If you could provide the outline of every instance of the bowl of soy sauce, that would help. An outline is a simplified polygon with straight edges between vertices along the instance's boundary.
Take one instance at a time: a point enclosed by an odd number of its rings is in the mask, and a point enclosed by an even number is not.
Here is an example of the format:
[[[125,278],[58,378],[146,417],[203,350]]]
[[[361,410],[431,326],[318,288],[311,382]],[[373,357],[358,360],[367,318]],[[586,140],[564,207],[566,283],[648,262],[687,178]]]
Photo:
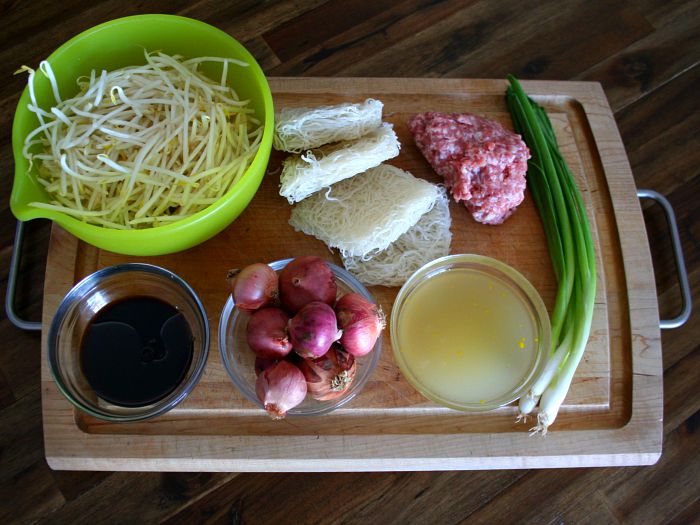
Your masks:
[[[192,391],[202,375],[208,354],[210,338],[207,314],[195,291],[181,278],[167,269],[149,264],[129,263],[104,268],[84,278],[71,289],[59,306],[50,327],[48,338],[48,362],[51,373],[60,391],[76,407],[95,417],[111,421],[137,421],[161,415],[176,406]]]

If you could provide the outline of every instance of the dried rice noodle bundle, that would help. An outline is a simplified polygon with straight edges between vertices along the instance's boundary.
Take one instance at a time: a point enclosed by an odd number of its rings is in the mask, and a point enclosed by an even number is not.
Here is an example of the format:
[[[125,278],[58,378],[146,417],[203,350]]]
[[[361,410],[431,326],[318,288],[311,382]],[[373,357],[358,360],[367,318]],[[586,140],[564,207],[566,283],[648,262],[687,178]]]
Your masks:
[[[324,106],[313,108],[285,108],[275,116],[275,134],[273,144],[276,149],[293,153],[300,153],[308,149],[316,148],[331,142],[356,139],[381,125],[383,104],[379,100],[368,99],[361,103],[347,103],[331,106]]]
[[[307,151],[303,156],[292,156],[285,160],[280,178],[281,185],[279,194],[287,198],[290,204],[301,201],[317,191],[362,172],[398,155],[400,148],[400,144],[391,124],[384,123],[380,127],[357,139],[325,146],[313,151]]]
[[[327,192],[316,193],[293,208],[289,223],[297,230],[316,237],[331,247],[338,248],[344,257],[354,256],[364,257],[371,253],[385,249],[417,222],[433,205],[440,190],[437,186],[390,165],[382,164],[361,174],[337,183]]]
[[[444,188],[440,188],[439,193],[432,209],[423,215],[417,223],[402,235],[386,249],[365,257],[347,256],[342,257],[345,268],[365,285],[401,286],[418,269],[434,259],[448,255],[452,236],[450,231],[451,221],[448,196]]]

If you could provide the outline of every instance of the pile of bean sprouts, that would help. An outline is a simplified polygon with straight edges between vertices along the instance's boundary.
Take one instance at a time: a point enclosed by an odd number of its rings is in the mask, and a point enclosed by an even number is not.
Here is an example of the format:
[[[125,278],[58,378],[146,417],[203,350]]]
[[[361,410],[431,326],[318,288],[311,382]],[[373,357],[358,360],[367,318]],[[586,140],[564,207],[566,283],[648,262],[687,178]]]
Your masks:
[[[110,71],[92,71],[89,77],[78,78],[79,95],[65,100],[61,98],[55,76],[48,61],[41,62],[39,71],[49,79],[56,103],[47,111],[37,104],[34,88],[35,71],[24,67],[29,73],[30,110],[37,115],[40,125],[27,136],[23,153],[32,165],[37,164],[38,181],[50,196],[50,202],[32,202],[32,206],[64,212],[86,222],[117,229],[143,228],[168,224],[194,214],[222,197],[243,174],[252,161],[259,145],[263,129],[247,100],[241,100],[227,82],[229,66],[246,67],[246,63],[231,59],[208,57],[190,59],[158,53],[145,53],[146,64]],[[212,81],[197,69],[204,62],[223,62],[220,82]]]

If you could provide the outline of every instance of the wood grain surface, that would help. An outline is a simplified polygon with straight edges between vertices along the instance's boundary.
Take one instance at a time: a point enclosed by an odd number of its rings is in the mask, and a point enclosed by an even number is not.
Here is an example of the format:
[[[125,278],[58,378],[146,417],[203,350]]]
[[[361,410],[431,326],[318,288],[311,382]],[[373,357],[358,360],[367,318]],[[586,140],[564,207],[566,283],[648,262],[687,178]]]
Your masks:
[[[2,5],[1,51],[4,83],[0,87],[2,156],[0,258],[4,292],[15,227],[8,204],[13,168],[10,146],[11,119],[25,79],[11,74],[20,64],[35,65],[65,40],[90,26],[121,16],[146,12],[170,12],[198,18],[233,34],[253,52],[268,75],[307,76],[501,78],[510,71],[523,78],[600,81],[609,99],[639,187],[649,187],[665,194],[675,207],[696,304],[700,277],[698,198],[700,194],[698,80],[700,2],[696,1],[542,2],[515,5],[511,2],[457,1],[216,2],[154,1],[146,3],[71,0],[38,2],[7,2]],[[51,471],[44,457],[41,411],[39,334],[18,331],[4,316],[0,317],[0,522],[17,523],[406,523],[699,523],[700,510],[700,440],[698,430],[700,359],[697,314],[683,328],[662,332],[664,379],[664,451],[658,463],[651,467],[463,472],[414,472],[347,474],[98,473]],[[40,320],[44,270],[49,231],[46,222],[28,226],[16,307],[24,317]],[[670,318],[680,309],[679,294],[664,218],[655,206],[645,204],[645,217],[652,250],[661,315]]]
[[[155,420],[128,424],[111,424],[77,411],[63,398],[50,375],[45,350],[42,357],[42,401],[46,458],[54,469],[274,471],[442,470],[651,464],[657,460],[661,449],[662,403],[661,354],[656,294],[643,220],[631,172],[611,111],[600,85],[593,82],[523,81],[523,88],[549,111],[561,150],[580,186],[593,230],[599,270],[596,303],[590,340],[553,429],[546,439],[532,439],[527,432],[533,424],[516,423],[516,404],[485,413],[461,414],[428,402],[403,377],[393,356],[388,330],[384,332],[382,357],[366,386],[352,402],[324,417],[271,420],[232,385],[219,357],[219,340],[213,334],[209,358],[202,378],[183,404]],[[55,310],[72,285],[97,269],[128,262],[146,262],[169,268],[193,286],[204,303],[213,332],[220,323],[220,313],[227,296],[223,278],[229,268],[307,254],[332,257],[324,243],[295,230],[288,224],[290,208],[277,192],[283,154],[273,154],[260,190],[237,221],[211,240],[182,253],[144,258],[115,254],[92,247],[54,226],[48,256],[43,309],[43,348]],[[384,102],[384,119],[392,124],[402,145],[401,155],[390,162],[426,180],[440,182],[413,142],[406,123],[411,116],[427,109],[446,112],[472,111],[511,126],[504,99],[504,80],[290,77],[268,77],[278,108],[378,98]],[[517,213],[502,225],[493,228],[474,222],[463,205],[451,202],[452,234],[451,253],[475,253],[498,258],[522,273],[540,293],[551,311],[557,290],[542,227],[529,193]],[[399,288],[374,286],[369,289],[385,312],[390,313]]]

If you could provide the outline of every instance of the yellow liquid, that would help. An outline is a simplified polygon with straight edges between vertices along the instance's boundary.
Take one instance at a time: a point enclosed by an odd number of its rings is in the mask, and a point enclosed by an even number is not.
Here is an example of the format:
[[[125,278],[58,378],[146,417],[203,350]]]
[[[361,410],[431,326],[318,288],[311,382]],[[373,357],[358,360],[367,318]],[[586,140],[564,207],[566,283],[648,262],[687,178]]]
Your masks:
[[[410,372],[426,389],[445,400],[460,404],[485,404],[510,392],[521,385],[534,365],[538,343],[537,325],[523,299],[503,282],[478,270],[454,268],[429,278],[414,289],[402,307],[398,321],[398,344],[406,366]]]

